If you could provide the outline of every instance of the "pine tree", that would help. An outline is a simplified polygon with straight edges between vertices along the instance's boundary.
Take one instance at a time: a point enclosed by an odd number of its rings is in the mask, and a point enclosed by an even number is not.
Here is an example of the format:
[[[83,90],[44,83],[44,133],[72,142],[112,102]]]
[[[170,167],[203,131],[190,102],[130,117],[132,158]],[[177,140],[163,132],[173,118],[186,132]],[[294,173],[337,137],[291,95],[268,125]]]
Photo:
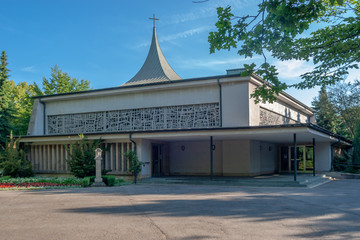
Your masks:
[[[333,105],[329,100],[325,86],[322,86],[321,90],[319,92],[319,96],[313,100],[312,104],[315,111],[315,115],[316,119],[318,125],[332,132],[340,134],[341,130],[341,123]]]
[[[19,139],[14,138],[11,131],[10,136],[5,145],[5,147],[1,147],[3,152],[0,152],[0,167],[4,176],[19,177],[29,177],[33,175],[32,165],[30,161],[26,159],[26,153],[20,148],[19,143]]]
[[[7,67],[8,63],[7,62],[7,56],[5,51],[2,51],[1,55],[0,70],[0,145],[4,146],[5,143],[10,133],[11,129],[10,121],[11,115],[11,110],[10,106],[11,102],[9,98],[8,84],[8,80],[10,76],[9,73],[10,70]]]

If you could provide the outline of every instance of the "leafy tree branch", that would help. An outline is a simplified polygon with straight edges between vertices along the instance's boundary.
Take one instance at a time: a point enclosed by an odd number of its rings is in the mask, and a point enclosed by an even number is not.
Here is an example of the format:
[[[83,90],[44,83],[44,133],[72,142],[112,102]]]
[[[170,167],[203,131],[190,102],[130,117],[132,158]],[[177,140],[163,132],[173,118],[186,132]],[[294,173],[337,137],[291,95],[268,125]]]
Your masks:
[[[291,87],[302,89],[312,88],[316,86],[331,85],[344,79],[351,69],[357,69],[360,55],[360,2],[352,0],[263,0],[259,5],[256,13],[243,16],[235,16],[230,6],[217,9],[218,19],[216,24],[217,31],[209,33],[210,53],[223,49],[230,50],[234,48],[238,50],[238,54],[246,58],[250,58],[256,55],[261,56],[265,62],[258,67],[254,64],[245,64],[245,74],[257,74],[265,80],[264,85],[257,88],[252,95],[256,102],[265,101],[273,102],[281,91]],[[268,58],[264,52],[281,61],[294,60],[301,60],[314,63],[314,69],[300,76],[301,82],[289,85],[285,82],[280,81],[278,77],[278,71],[274,65],[268,63]],[[305,34],[313,24],[320,24],[318,28],[309,35]]]

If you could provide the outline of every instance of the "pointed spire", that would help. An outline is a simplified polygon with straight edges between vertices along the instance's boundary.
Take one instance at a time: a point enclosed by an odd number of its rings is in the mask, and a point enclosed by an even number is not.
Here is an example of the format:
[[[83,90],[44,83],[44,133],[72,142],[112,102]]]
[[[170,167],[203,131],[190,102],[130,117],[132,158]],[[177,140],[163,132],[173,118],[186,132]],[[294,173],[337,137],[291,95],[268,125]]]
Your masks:
[[[132,85],[145,84],[157,82],[161,82],[172,81],[181,79],[175,72],[168,63],[163,54],[158,43],[156,31],[156,27],[154,25],[153,29],[153,33],[152,40],[149,52],[147,57],[142,67],[135,76],[123,85]],[[156,21],[155,16],[153,18],[154,22]]]

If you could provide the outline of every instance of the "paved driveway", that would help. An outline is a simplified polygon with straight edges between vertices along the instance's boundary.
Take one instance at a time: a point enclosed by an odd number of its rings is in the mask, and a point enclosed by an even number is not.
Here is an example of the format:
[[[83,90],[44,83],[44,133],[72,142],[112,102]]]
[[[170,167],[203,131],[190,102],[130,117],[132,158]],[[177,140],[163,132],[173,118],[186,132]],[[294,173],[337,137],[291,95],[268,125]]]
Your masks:
[[[63,240],[74,239],[122,239],[126,240],[139,239],[174,239],[179,240],[204,239],[360,239],[360,180],[342,180],[331,182],[313,189],[301,188],[265,188],[210,186],[176,185],[132,185],[120,187],[30,191],[0,191],[0,239],[34,239],[39,240],[59,239]]]

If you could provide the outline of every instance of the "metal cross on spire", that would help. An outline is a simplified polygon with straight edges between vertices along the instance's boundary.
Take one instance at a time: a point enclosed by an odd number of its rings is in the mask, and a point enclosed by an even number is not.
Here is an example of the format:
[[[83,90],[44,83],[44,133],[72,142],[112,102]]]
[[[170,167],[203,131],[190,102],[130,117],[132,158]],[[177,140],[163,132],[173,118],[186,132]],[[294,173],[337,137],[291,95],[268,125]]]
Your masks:
[[[155,18],[155,14],[154,13],[152,18],[148,18],[152,20],[153,20],[153,27],[155,27],[155,21],[160,19]]]

